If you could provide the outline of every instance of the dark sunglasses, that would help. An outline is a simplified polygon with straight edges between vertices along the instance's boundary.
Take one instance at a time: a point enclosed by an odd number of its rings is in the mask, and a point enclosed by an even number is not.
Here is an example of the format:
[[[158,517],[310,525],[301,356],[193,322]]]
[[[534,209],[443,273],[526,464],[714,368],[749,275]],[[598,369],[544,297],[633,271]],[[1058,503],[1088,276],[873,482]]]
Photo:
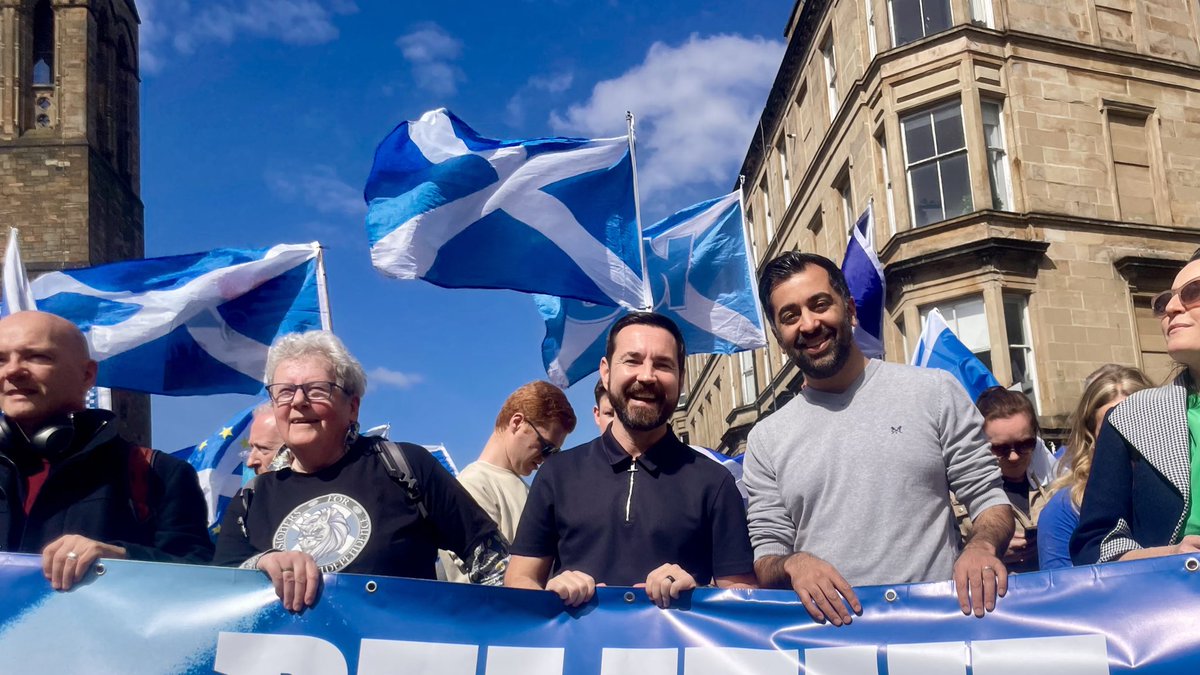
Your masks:
[[[543,436],[535,425],[526,418],[525,421],[533,430],[538,440],[541,444],[540,453],[543,458],[546,458],[561,451],[561,447],[554,444],[549,441]]]
[[[1006,457],[1012,452],[1016,452],[1020,455],[1026,455],[1031,453],[1036,446],[1037,442],[1037,437],[1027,439],[1008,444],[999,445],[995,444],[991,445],[991,452],[998,457]]]
[[[1200,305],[1200,278],[1189,281],[1176,289],[1167,290],[1155,295],[1151,302],[1152,314],[1159,319],[1167,315],[1167,306],[1173,297],[1177,294],[1184,309],[1189,310]]]

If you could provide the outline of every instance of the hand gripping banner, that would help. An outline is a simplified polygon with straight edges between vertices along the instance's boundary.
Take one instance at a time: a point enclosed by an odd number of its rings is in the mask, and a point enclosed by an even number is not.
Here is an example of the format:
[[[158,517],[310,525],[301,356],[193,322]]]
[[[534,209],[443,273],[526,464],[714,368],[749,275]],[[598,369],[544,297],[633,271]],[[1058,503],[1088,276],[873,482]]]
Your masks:
[[[798,675],[1086,675],[1130,672],[1167,674],[1200,672],[1200,562],[1186,556],[1016,576],[995,612],[981,619],[961,615],[950,582],[857,589],[865,613],[841,629],[813,622],[791,592],[698,590],[665,611],[652,606],[641,589],[601,588],[592,602],[570,611],[551,593],[352,575],[328,575],[317,606],[296,616],[283,611],[266,579],[259,572],[106,560],[104,572],[68,593],[55,593],[43,578],[38,557],[0,554],[0,666],[5,672],[294,674],[586,675]]]

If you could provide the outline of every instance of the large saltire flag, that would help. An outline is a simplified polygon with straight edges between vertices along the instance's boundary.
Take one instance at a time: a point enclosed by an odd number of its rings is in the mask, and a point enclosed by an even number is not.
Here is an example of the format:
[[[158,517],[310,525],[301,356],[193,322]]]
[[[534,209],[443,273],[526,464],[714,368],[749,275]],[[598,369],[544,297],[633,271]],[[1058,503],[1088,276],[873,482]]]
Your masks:
[[[260,400],[234,416],[207,438],[196,445],[185,448],[172,454],[189,462],[196,469],[208,508],[209,531],[215,537],[218,533],[221,519],[228,504],[243,484],[242,466],[244,462],[242,452],[249,449],[248,438],[255,408],[262,404],[264,400]]]
[[[222,393],[259,393],[269,345],[280,335],[323,327],[325,308],[318,269],[320,248],[318,243],[279,246],[262,249],[219,249],[202,253],[130,261],[42,275],[31,284],[39,308],[70,319],[84,332],[99,367],[97,385],[156,394],[187,395]]]
[[[495,288],[547,294],[612,305],[642,305],[641,259],[637,241],[631,158],[628,137],[605,139],[555,138],[500,140],[484,138],[447,110],[441,108],[399,125],[378,147],[363,195],[368,204],[366,225],[373,264],[381,273],[401,279],[421,279],[448,288]]]
[[[935,308],[927,315],[924,328],[912,358],[912,365],[923,367],[938,368],[950,372],[964,387],[973,402],[983,391],[999,384],[993,375],[981,361],[963,344],[946,323],[939,310]]]
[[[646,258],[654,310],[673,319],[682,331],[689,354],[717,353],[728,354],[765,346],[766,339],[746,243],[740,194],[736,192],[686,208],[656,223],[644,232]],[[547,326],[543,346],[543,359],[549,378],[560,386],[568,386],[597,370],[609,328],[627,310],[539,295],[535,300]]]
[[[882,341],[882,332],[886,294],[886,280],[883,266],[878,257],[875,245],[873,207],[869,205],[851,229],[847,250],[841,268],[855,302],[858,323],[853,333],[859,346],[868,357],[884,358],[884,349]]]

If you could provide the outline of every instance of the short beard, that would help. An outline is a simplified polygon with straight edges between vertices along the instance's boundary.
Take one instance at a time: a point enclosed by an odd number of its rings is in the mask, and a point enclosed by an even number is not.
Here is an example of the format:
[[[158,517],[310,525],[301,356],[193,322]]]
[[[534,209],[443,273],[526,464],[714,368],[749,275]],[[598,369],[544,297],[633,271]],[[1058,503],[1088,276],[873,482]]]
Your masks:
[[[658,428],[667,422],[674,410],[674,404],[669,405],[665,395],[659,389],[661,408],[657,415],[650,410],[634,412],[630,410],[630,400],[625,392],[616,392],[610,389],[609,394],[616,416],[626,430],[640,432],[650,431]]]
[[[838,328],[830,352],[816,359],[811,358],[805,354],[803,349],[793,344],[786,350],[806,378],[817,380],[827,379],[837,374],[845,365],[852,351],[853,333],[853,322],[847,317]]]

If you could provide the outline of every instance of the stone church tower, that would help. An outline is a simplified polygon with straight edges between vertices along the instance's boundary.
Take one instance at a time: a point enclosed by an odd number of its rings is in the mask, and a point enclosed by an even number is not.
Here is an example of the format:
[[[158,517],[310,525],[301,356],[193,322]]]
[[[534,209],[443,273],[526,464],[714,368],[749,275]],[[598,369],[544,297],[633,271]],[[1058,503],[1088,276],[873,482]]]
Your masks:
[[[0,229],[19,227],[23,257],[32,278],[45,271],[88,266],[144,256],[143,204],[140,197],[138,17],[133,0],[0,0]],[[124,431],[131,440],[149,444],[149,397],[114,392],[113,408],[124,421]]]

